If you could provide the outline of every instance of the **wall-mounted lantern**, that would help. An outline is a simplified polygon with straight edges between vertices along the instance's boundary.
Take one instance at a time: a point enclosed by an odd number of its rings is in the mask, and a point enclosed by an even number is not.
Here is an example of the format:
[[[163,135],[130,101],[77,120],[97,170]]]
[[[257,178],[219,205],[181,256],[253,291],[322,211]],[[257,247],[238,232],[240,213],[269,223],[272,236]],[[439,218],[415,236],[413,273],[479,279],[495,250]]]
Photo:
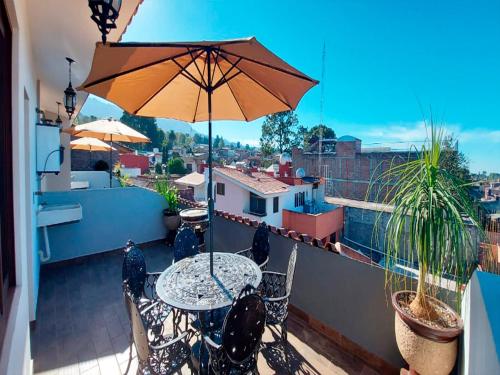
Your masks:
[[[106,36],[111,30],[116,28],[115,22],[118,17],[121,6],[122,0],[89,0],[89,6],[92,12],[91,19],[97,24],[100,31],[102,35],[102,41],[105,45],[106,41]]]
[[[57,120],[56,118],[55,123],[62,131],[62,124],[63,124],[62,120],[60,116],[60,105],[63,103],[59,102],[55,102],[57,103]]]
[[[68,57],[66,57],[67,62],[68,60],[69,66],[69,84],[67,88],[65,89],[64,94],[64,104],[68,115],[70,120],[72,120],[71,119],[76,107],[76,92],[72,86],[71,79],[71,64],[74,63],[74,60]]]

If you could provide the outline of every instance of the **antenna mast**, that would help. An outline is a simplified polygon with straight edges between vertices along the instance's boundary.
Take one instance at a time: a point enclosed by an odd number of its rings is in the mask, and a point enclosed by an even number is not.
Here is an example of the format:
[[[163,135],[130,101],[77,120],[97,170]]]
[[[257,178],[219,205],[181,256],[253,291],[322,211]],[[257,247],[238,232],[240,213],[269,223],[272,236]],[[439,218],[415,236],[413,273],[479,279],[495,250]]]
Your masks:
[[[326,44],[325,40],[323,44],[322,57],[322,67],[321,78],[320,109],[320,117],[319,140],[319,157],[318,170],[318,174],[321,178],[322,149],[323,137],[323,124],[324,102],[325,78],[325,71],[326,49]]]

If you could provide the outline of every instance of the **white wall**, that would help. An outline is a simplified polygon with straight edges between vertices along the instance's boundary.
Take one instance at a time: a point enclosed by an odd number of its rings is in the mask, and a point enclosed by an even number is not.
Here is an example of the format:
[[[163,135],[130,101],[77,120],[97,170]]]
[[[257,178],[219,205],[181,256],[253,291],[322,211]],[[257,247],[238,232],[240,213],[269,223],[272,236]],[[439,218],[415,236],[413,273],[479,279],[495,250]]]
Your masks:
[[[14,210],[15,245],[16,279],[16,286],[10,313],[8,318],[4,342],[0,356],[0,374],[27,374],[31,372],[29,326],[29,321],[33,316],[38,284],[38,259],[33,257],[33,248],[29,248],[29,244],[35,243],[34,234],[33,217],[37,203],[37,197],[33,195],[33,189],[36,185],[35,166],[30,155],[33,154],[35,123],[35,108],[38,102],[36,76],[32,62],[31,45],[27,13],[26,0],[7,0],[5,4],[13,32],[12,71],[13,148]]]
[[[460,373],[463,375],[484,374],[500,374],[500,328],[498,321],[500,314],[500,276],[477,271],[473,275],[467,286],[462,302],[462,317],[464,321],[464,328],[463,339],[461,343]]]
[[[282,214],[281,210],[283,207],[283,194],[279,195],[280,205],[277,213],[273,213],[273,197],[278,195],[260,195],[264,198],[266,198],[266,210],[267,216],[256,216],[248,213],[250,206],[250,192],[235,183],[229,179],[215,174],[213,176],[214,184],[215,209],[228,212],[232,214],[244,216],[248,217],[253,220],[264,221],[268,224],[278,227],[282,227]],[[216,182],[220,182],[225,184],[225,195],[223,196],[216,194]]]
[[[71,181],[85,181],[89,182],[89,189],[96,189],[109,188],[109,172],[105,171],[71,171]],[[112,187],[119,187],[120,185],[118,180],[113,176],[112,183]]]
[[[65,148],[63,162],[60,167],[60,171],[57,175],[55,174],[46,174],[43,179],[42,190],[45,191],[69,191],[71,187],[70,184],[71,162],[70,135],[64,132],[60,133],[61,145]],[[57,113],[52,113],[46,111],[45,114],[47,118],[53,119],[57,117]],[[66,127],[70,126],[66,120],[64,126]]]

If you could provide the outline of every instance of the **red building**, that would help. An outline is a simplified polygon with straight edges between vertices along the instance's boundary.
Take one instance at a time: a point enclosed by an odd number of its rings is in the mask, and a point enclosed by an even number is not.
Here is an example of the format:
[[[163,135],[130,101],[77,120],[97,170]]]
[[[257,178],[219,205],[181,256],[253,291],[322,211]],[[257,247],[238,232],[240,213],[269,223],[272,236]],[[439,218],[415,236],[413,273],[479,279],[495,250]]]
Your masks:
[[[123,167],[128,168],[140,168],[141,170],[141,174],[143,174],[147,172],[149,168],[149,160],[147,156],[142,155],[138,155],[131,153],[127,154],[121,154],[120,157],[120,163]]]

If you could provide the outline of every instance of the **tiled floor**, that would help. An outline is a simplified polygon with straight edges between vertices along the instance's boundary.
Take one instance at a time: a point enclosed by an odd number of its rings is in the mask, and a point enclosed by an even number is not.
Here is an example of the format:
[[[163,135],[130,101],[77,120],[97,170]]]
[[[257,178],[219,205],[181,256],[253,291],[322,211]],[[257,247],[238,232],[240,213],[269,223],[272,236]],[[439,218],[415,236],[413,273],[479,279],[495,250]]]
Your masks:
[[[117,253],[89,257],[81,262],[42,269],[41,277],[36,327],[32,332],[32,351],[34,362],[34,373],[39,374],[100,374],[104,375],[125,374],[129,357],[129,345],[128,341],[129,323],[123,303],[121,291],[121,269],[122,255]],[[260,374],[375,374],[376,372],[345,352],[329,340],[304,325],[299,319],[291,315],[289,323],[289,332],[290,352],[288,366],[284,359],[284,354],[276,333],[266,329],[258,364]],[[145,250],[149,271],[161,271],[171,262],[171,250],[164,246],[155,246]],[[135,374],[137,367],[135,356],[128,373]],[[181,372],[189,373],[187,368]]]

